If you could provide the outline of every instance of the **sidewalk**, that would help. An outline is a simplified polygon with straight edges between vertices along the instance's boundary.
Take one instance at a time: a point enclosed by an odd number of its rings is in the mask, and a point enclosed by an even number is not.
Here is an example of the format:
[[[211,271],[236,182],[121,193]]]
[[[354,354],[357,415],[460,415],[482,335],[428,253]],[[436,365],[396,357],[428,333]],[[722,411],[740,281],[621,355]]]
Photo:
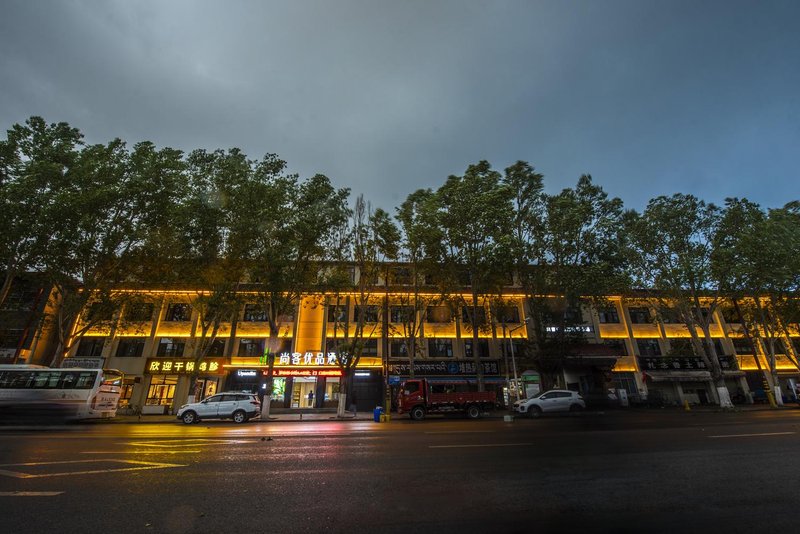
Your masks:
[[[370,412],[358,412],[355,418],[349,411],[344,418],[337,418],[336,412],[312,412],[308,413],[288,412],[281,412],[277,413],[271,413],[268,421],[260,419],[253,419],[249,423],[280,422],[298,422],[321,421],[340,421],[344,422],[361,421],[373,421],[373,414]],[[180,421],[175,415],[144,415],[140,416],[132,415],[119,415],[114,418],[97,422],[112,423],[140,423],[144,424],[151,423],[179,423]]]

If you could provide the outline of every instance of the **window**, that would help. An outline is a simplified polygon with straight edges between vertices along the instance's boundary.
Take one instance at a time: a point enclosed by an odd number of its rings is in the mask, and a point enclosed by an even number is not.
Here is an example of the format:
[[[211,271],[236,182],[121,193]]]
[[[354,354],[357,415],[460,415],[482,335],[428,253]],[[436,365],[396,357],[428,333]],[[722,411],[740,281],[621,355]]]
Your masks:
[[[168,305],[164,320],[168,322],[185,322],[191,320],[191,306],[187,303],[172,303]]]
[[[783,341],[777,338],[773,338],[774,344],[774,354],[785,354],[786,352]],[[765,351],[769,352],[770,342],[770,338],[763,339]]]
[[[669,338],[670,354],[678,356],[694,356],[695,352],[692,345],[692,341],[687,338]]]
[[[120,390],[120,397],[118,407],[121,408],[126,408],[130,406],[130,402],[132,395],[135,383],[135,379],[131,378],[125,378]]]
[[[736,308],[732,306],[721,306],[719,309],[723,318],[726,323],[731,324],[738,324],[742,323],[741,317]]]
[[[407,358],[408,356],[408,349],[405,340],[390,340],[390,356],[393,357],[400,358],[398,357]]]
[[[733,343],[734,349],[737,354],[754,354],[753,348],[752,344],[749,339],[745,338],[731,338]]]
[[[683,320],[680,316],[679,311],[675,308],[664,308],[659,310],[661,319],[664,324],[683,324]]]
[[[404,391],[405,394],[408,395],[415,392],[419,391],[419,383],[417,382],[409,382],[405,384]]]
[[[497,315],[497,320],[499,323],[503,323],[507,324],[512,323],[521,323],[520,318],[519,307],[512,305],[508,305],[506,306],[498,306],[496,311]]]
[[[338,305],[330,304],[327,311],[327,321],[330,323],[345,323],[347,320],[347,305],[343,303]]]
[[[638,349],[641,356],[658,356],[662,355],[658,338],[643,338],[636,340]]]
[[[372,305],[356,305],[354,311],[354,322],[371,323],[378,323],[378,306]]]
[[[434,358],[449,358],[453,357],[452,343],[452,339],[437,339],[433,338],[428,340],[428,345],[429,357]]]
[[[412,274],[410,268],[400,267],[395,267],[390,270],[389,281],[390,279],[390,284],[399,285],[408,285],[412,283]]]
[[[10,328],[6,329],[0,330],[0,348],[11,349],[16,349],[20,342],[23,336],[23,329],[18,329]]]
[[[264,351],[264,339],[242,338],[239,343],[238,356],[249,357],[259,357],[263,355]]]
[[[152,375],[151,382],[146,401],[147,405],[168,405],[172,404],[173,399],[178,380],[178,375]]]
[[[426,316],[427,322],[434,323],[450,323],[452,320],[452,312],[449,306],[441,305],[437,306],[428,306],[426,310]]]
[[[722,341],[720,338],[715,338],[714,337],[713,342],[717,356],[726,355],[729,351],[725,350],[723,346]]]
[[[364,339],[363,342],[362,356],[378,356],[378,339]]]
[[[265,309],[259,304],[246,304],[244,310],[243,321],[248,322],[267,322],[267,314]]]
[[[461,308],[462,314],[462,320],[464,325],[473,326],[473,318],[472,314],[473,312],[473,308],[469,306],[465,306]],[[479,327],[482,325],[486,324],[486,310],[482,307],[479,306],[475,311],[477,312],[475,325]]]
[[[606,346],[617,354],[623,356],[627,356],[629,355],[626,342],[621,339],[614,339],[610,340],[605,340],[604,343]]]
[[[217,338],[212,342],[208,352],[208,356],[223,356],[225,348],[225,339]]]
[[[796,356],[800,355],[800,338],[796,337],[791,337],[790,339]]]
[[[76,357],[100,357],[107,338],[105,337],[83,337],[80,341],[75,354]]]
[[[487,339],[478,339],[478,356],[481,358],[488,358],[490,354],[489,353],[489,344]],[[473,340],[464,340],[465,355],[468,359],[473,357]]]
[[[616,324],[620,323],[620,320],[617,308],[615,307],[609,307],[605,308],[602,308],[598,310],[599,323],[604,324]]]
[[[706,307],[701,307],[700,310],[700,314],[699,314],[703,322],[710,320],[710,324],[714,322],[712,317],[711,316],[710,308]],[[693,308],[693,311],[696,315],[697,309],[697,308]]]
[[[35,306],[38,296],[38,290],[30,290],[21,287],[19,288],[12,285],[12,289],[0,309],[11,311],[32,310]]]
[[[390,315],[389,321],[392,323],[398,323],[407,324],[413,322],[415,315],[415,310],[413,306],[391,306],[389,311]]]
[[[648,324],[652,322],[650,314],[649,309],[645,307],[633,307],[628,309],[632,325],[633,324]]]
[[[120,337],[116,353],[116,357],[142,357],[147,338],[141,337],[136,338],[132,337]]]
[[[126,320],[133,322],[147,322],[151,321],[153,317],[154,307],[154,303],[137,302],[128,304],[126,308],[124,316]]]
[[[157,356],[162,357],[182,357],[184,354],[186,340],[183,338],[161,338],[157,350]]]

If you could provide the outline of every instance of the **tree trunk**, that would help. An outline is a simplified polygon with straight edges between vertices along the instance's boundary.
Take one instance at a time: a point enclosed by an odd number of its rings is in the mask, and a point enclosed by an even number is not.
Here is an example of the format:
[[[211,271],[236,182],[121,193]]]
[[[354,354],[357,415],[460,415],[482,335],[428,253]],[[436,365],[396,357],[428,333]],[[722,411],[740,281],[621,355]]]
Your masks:
[[[278,329],[277,324],[273,325],[274,319],[270,319],[270,336],[268,340],[267,357],[268,368],[267,373],[265,393],[262,400],[261,413],[261,419],[269,422],[271,406],[271,399],[273,391],[274,381],[274,372],[275,354],[274,350],[278,345]]]
[[[16,277],[16,270],[12,268],[8,268],[6,272],[2,287],[0,289],[0,309],[10,293],[14,278]]]
[[[472,347],[473,357],[478,385],[478,391],[483,392],[485,389],[483,370],[480,359],[478,347],[479,338],[477,313],[478,305],[478,296],[473,284],[472,299]]]

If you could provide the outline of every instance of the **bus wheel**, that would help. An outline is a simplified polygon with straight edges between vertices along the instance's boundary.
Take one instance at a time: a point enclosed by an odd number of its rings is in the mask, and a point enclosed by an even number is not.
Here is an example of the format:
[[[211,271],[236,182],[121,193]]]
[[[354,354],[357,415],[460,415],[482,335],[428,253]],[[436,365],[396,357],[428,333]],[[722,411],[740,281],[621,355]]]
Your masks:
[[[477,419],[480,415],[480,410],[478,406],[476,405],[471,405],[467,408],[466,413],[467,417],[471,419]]]
[[[412,420],[416,420],[418,421],[424,419],[425,415],[425,409],[419,406],[415,406],[412,410],[411,409],[410,416]]]
[[[182,421],[186,424],[191,424],[197,422],[197,417],[195,412],[191,411],[188,411],[184,413],[182,417]]]

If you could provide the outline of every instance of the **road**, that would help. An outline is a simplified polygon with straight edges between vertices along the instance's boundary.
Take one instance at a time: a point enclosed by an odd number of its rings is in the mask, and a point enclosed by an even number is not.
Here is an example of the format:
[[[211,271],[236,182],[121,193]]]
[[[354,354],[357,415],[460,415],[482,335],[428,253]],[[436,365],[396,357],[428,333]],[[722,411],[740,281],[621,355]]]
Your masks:
[[[39,429],[0,428],[0,509],[3,532],[407,532],[797,532],[799,501],[795,480],[800,468],[800,410],[733,413],[611,412],[504,422],[500,419],[473,421],[458,419],[396,420],[384,425],[368,422],[253,423],[237,426],[229,422],[198,424],[95,424]]]

